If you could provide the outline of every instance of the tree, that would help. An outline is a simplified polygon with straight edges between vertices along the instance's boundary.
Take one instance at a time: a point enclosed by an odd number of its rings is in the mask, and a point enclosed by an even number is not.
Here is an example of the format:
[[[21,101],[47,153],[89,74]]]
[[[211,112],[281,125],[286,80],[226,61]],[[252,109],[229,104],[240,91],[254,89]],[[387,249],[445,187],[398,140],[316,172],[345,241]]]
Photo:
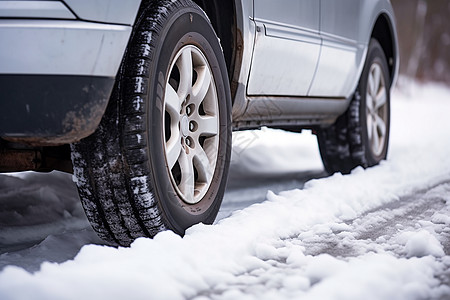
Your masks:
[[[450,85],[450,17],[450,0],[391,0],[393,5],[397,20],[397,29],[399,38],[400,56],[400,74],[405,76],[423,81],[438,81]]]

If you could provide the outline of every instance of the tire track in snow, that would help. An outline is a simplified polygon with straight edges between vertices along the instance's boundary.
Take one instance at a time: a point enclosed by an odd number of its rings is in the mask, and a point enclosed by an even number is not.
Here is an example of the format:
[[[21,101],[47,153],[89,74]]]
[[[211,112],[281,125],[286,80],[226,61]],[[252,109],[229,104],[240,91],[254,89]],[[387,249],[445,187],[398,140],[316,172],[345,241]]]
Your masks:
[[[297,243],[305,248],[305,255],[316,256],[322,254],[328,254],[334,257],[345,259],[363,255],[370,252],[379,253],[387,252],[397,257],[425,256],[430,254],[424,248],[425,253],[420,254],[421,248],[408,254],[408,236],[426,231],[438,240],[446,256],[435,258],[448,267],[441,272],[436,274],[442,285],[450,286],[450,262],[447,257],[450,253],[450,179],[437,184],[433,187],[419,190],[412,194],[401,197],[398,201],[390,202],[351,221],[333,226],[335,230],[302,239],[302,235]],[[427,241],[423,241],[423,247],[427,247]]]
[[[364,243],[376,243],[383,246],[389,243],[390,240],[402,231],[411,230],[415,230],[426,227],[434,230],[443,246],[444,251],[448,256],[450,253],[450,228],[448,222],[450,222],[450,180],[440,183],[428,189],[419,190],[413,194],[401,197],[398,201],[393,201],[381,206],[375,210],[370,211],[353,220],[334,227],[334,231],[321,234],[312,239],[306,238],[301,240],[306,249],[305,254],[316,255],[322,253],[326,253],[336,257],[346,257],[359,255],[361,251],[357,249],[361,246],[363,251],[372,250],[379,250],[378,246],[369,248],[353,243],[356,241],[364,241]],[[400,257],[402,254],[400,250],[394,247],[396,241],[391,241],[394,245],[386,249],[396,252]],[[448,220],[443,220],[440,216],[448,215]],[[348,240],[352,240],[351,244]]]

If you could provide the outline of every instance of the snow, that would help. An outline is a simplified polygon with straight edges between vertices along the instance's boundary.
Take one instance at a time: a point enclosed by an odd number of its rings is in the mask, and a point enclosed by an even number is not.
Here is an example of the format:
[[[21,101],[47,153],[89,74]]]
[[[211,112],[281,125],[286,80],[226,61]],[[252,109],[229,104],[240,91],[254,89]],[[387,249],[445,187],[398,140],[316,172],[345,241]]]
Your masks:
[[[135,89],[136,93],[144,93],[144,85],[145,87],[144,78],[142,77],[136,77],[134,78],[135,82]]]
[[[235,132],[233,136],[233,145],[231,167],[235,173],[242,172],[248,176],[250,174],[257,174],[260,176],[263,174],[294,173],[300,170],[306,170],[313,171],[322,170],[323,166],[321,161],[316,138],[310,131],[305,130],[299,139],[299,134],[277,130],[272,130],[265,127],[259,130]]]
[[[421,230],[416,232],[405,232],[401,235],[406,239],[405,247],[405,251],[408,257],[412,257],[415,256],[420,257],[430,255],[438,257],[441,257],[445,255],[443,248],[441,244],[436,237],[429,232],[425,230]]]
[[[7,227],[0,231],[0,242],[6,244],[15,239],[27,244],[38,238],[41,226],[54,227],[53,232],[41,242],[31,247],[16,251],[3,250],[0,259],[0,299],[258,299],[450,299],[450,260],[448,244],[450,240],[450,156],[447,152],[450,148],[450,91],[447,87],[434,85],[414,86],[394,92],[392,106],[392,133],[388,160],[376,167],[365,170],[357,168],[349,175],[335,174],[329,177],[310,180],[302,187],[277,193],[268,191],[264,201],[233,212],[209,226],[199,224],[189,229],[183,239],[171,232],[162,232],[153,239],[139,238],[128,248],[114,248],[101,244],[83,220],[79,207],[74,205],[73,188],[62,181],[64,174],[51,173],[52,180],[61,180],[60,190],[53,191],[46,187],[43,175],[0,176],[0,223]],[[300,135],[276,130],[264,130],[234,133],[231,172],[242,176],[284,174],[300,172],[319,172],[323,169],[314,136],[309,131]],[[46,204],[33,203],[31,195],[43,192]],[[82,247],[73,259],[64,259],[65,252]],[[68,249],[56,249],[65,244]],[[26,177],[37,182],[25,181]]]

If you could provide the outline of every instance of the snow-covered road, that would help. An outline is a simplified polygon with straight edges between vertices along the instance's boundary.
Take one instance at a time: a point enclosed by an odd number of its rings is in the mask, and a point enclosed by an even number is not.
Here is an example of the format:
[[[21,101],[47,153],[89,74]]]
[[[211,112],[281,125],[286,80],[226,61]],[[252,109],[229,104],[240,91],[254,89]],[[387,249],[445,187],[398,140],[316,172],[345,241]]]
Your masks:
[[[170,232],[161,233],[154,239],[139,239],[129,248],[114,248],[103,245],[90,228],[77,201],[76,192],[69,176],[61,173],[41,174],[24,174],[13,177],[0,174],[0,299],[313,299],[450,299],[450,154],[450,90],[437,86],[412,86],[403,92],[396,91],[393,98],[391,147],[388,160],[379,166],[366,170],[359,168],[346,177],[338,174],[325,178],[314,136],[309,133],[298,134],[266,129],[235,134],[230,183],[217,221],[213,226],[198,225],[188,230],[185,237],[181,238]]]

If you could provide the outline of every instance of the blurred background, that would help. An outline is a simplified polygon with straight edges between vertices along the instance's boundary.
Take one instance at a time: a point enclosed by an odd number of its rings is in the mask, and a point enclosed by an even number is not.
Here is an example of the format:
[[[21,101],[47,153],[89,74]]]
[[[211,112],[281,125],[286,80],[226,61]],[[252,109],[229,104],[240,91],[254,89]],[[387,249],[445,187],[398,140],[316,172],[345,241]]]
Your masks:
[[[421,82],[429,82],[431,81],[443,83],[450,86],[450,0],[391,0],[396,16],[400,55],[400,72],[401,80],[398,81],[401,86],[403,79],[415,79]]]

